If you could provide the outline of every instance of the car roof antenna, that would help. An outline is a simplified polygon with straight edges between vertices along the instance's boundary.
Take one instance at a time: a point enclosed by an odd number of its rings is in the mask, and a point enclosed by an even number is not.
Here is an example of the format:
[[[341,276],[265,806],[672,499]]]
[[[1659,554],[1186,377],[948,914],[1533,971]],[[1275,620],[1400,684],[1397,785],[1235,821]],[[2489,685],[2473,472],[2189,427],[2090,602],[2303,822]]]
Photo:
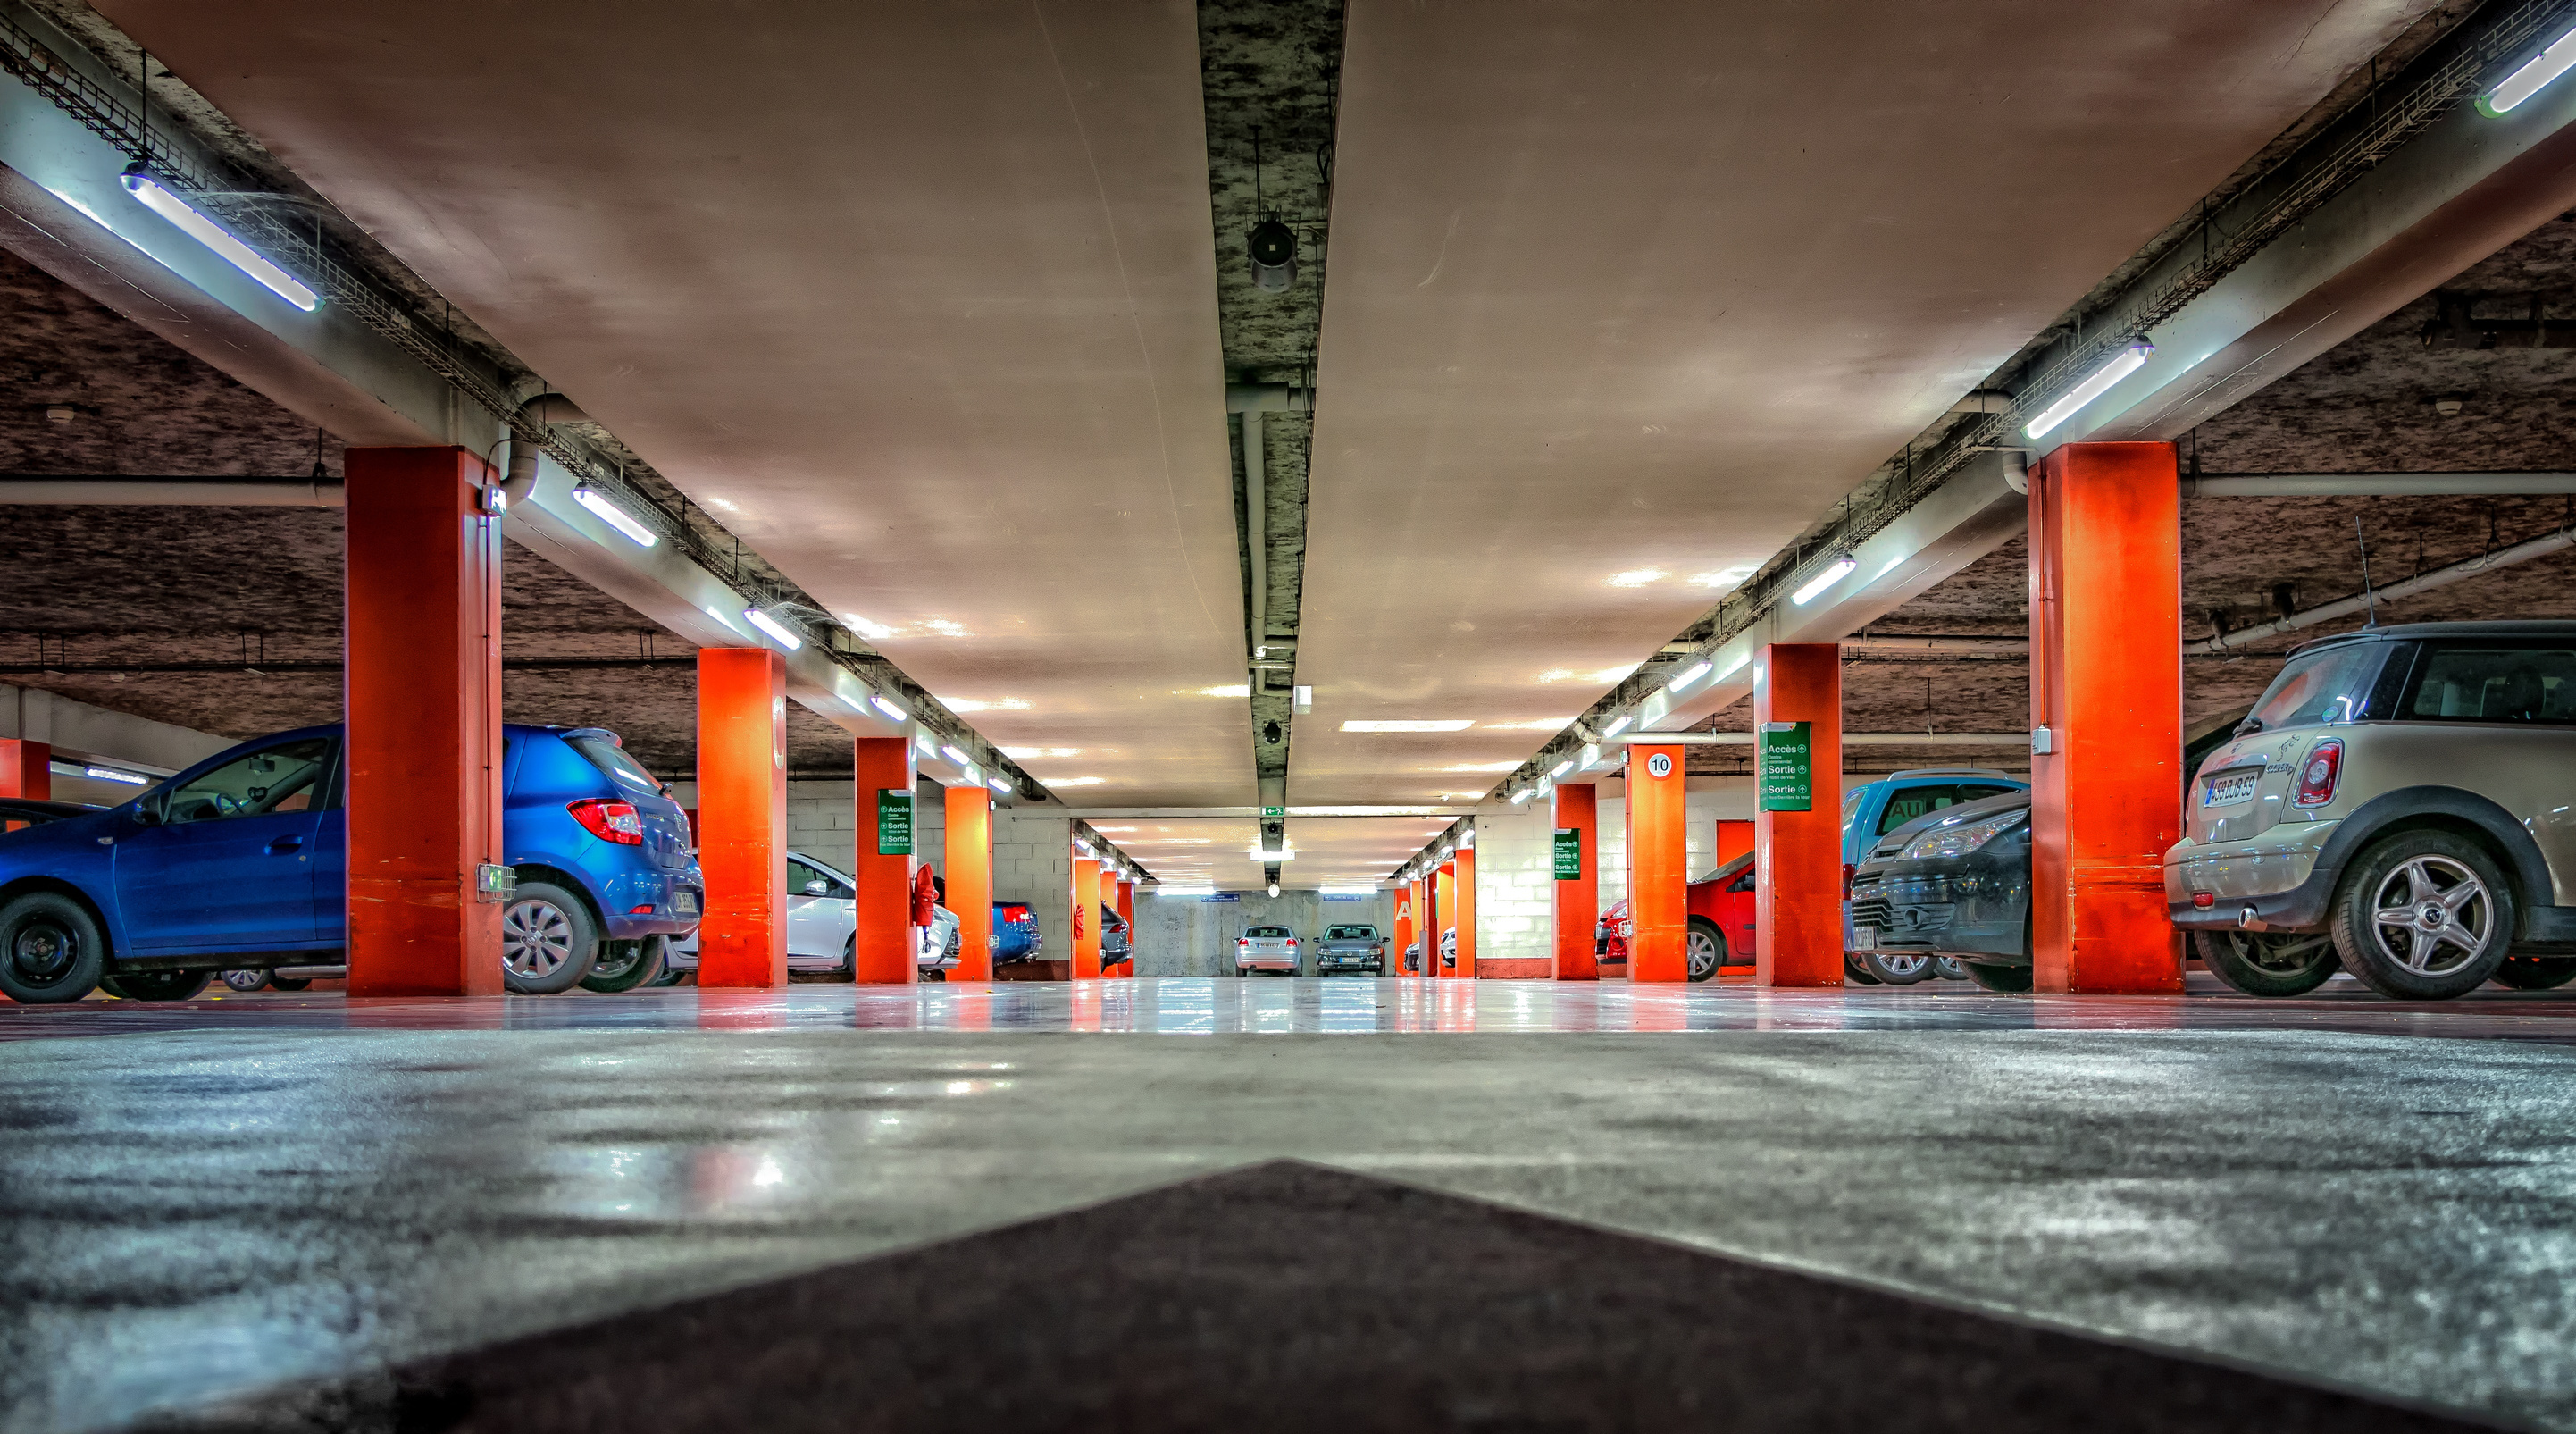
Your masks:
[[[2366,540],[2364,536],[2361,515],[2355,514],[2356,540],[2360,550],[2365,601],[2368,612],[2365,629],[2375,628],[2377,624],[2375,597],[2370,575]]]

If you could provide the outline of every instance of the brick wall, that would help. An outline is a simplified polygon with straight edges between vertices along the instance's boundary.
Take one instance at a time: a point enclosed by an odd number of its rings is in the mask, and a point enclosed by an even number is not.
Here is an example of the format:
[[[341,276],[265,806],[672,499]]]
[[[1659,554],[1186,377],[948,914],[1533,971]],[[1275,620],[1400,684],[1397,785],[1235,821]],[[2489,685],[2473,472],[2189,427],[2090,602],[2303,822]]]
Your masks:
[[[1070,960],[1072,949],[1071,920],[1071,819],[1040,810],[1007,808],[995,811],[993,827],[993,899],[1028,903],[1033,908],[1044,940],[1042,954],[1049,959]]]
[[[1543,977],[1553,973],[1553,905],[1552,822],[1547,804],[1535,798],[1522,804],[1486,803],[1475,813],[1476,955],[1480,975]],[[1487,971],[1488,963],[1516,963]]]

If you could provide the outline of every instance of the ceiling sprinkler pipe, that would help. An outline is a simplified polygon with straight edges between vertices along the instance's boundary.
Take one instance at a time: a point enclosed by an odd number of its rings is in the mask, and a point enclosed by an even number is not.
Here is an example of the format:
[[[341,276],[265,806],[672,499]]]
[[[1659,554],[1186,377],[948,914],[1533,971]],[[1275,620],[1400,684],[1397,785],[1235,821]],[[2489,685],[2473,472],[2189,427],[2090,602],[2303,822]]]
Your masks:
[[[2576,493],[2576,472],[2465,473],[2299,473],[2187,475],[2180,480],[2183,498],[2309,496],[2454,496],[2557,495]]]
[[[2225,633],[2183,646],[2186,654],[2208,655],[2233,651],[2285,633],[2371,611],[2377,603],[2394,602],[2576,546],[2576,527],[2568,527],[2537,538],[2340,600],[2300,611],[2267,623]]]
[[[0,505],[208,506],[271,506],[336,507],[345,505],[345,488],[341,480],[329,478],[243,478],[42,476],[0,478]]]

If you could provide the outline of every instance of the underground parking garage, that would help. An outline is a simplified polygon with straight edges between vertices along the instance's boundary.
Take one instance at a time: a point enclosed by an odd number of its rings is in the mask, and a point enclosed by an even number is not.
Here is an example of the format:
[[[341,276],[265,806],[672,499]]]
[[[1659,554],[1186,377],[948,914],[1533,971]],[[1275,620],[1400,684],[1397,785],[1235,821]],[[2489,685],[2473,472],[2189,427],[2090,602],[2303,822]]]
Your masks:
[[[2576,6],[2481,2],[1767,11],[1663,4],[1477,12],[1343,0],[1080,6],[379,6],[0,0],[0,520],[0,1168],[9,1190],[0,1427],[34,1430],[959,1427],[2576,1428],[2567,1080],[2576,1032],[2576,170]]]

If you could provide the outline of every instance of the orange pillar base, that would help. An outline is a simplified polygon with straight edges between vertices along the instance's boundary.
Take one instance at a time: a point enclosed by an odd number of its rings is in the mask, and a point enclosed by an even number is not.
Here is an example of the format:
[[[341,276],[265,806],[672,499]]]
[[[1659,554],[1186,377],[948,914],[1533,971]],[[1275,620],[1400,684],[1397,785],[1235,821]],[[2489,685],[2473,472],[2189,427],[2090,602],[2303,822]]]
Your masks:
[[[1680,746],[1640,744],[1630,747],[1626,786],[1629,835],[1631,946],[1627,976],[1633,982],[1687,982],[1687,794],[1686,749]]]
[[[1757,735],[1769,724],[1808,723],[1810,744],[1809,791],[1803,810],[1758,810],[1754,825],[1756,860],[1756,979],[1758,985],[1778,987],[1840,987],[1843,983],[1841,801],[1841,701],[1837,644],[1768,644],[1758,652],[1753,716]]]
[[[2047,730],[2050,751],[2033,755],[2033,937],[2035,989],[2046,993],[2179,993],[2183,975],[2163,890],[2163,853],[2180,837],[2181,667],[2178,474],[2174,447],[2164,443],[2099,443],[2062,446],[2031,474],[2030,515],[2033,727]]]
[[[698,826],[701,864],[706,884],[706,908],[699,932],[701,988],[771,988],[786,984],[786,794],[784,752],[785,671],[783,658],[766,648],[703,648],[699,653]]]
[[[981,785],[948,787],[944,793],[944,859],[947,906],[959,919],[960,962],[948,978],[955,981],[986,982],[993,978],[991,845],[992,797]]]

